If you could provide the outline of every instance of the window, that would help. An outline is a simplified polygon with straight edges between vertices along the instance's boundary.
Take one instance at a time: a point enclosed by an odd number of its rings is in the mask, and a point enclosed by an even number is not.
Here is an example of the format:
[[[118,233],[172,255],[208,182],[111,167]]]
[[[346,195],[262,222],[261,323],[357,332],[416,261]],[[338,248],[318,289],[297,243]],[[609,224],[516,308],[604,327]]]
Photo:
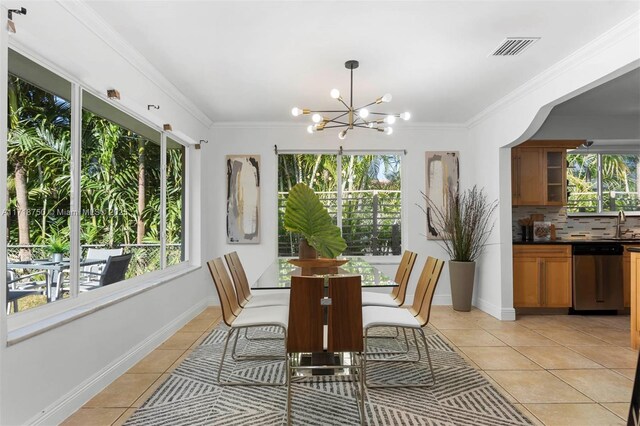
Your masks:
[[[115,281],[121,281],[185,261],[185,185],[187,150],[183,144],[100,98],[82,90],[81,100],[82,108],[76,118],[72,118],[71,93],[78,87],[10,49],[8,84],[8,148],[6,181],[8,190],[5,212],[7,224],[7,276],[9,300],[16,299],[9,312],[21,311],[102,288],[110,256],[125,255],[128,263]],[[76,125],[80,135],[79,158],[74,157],[71,136]],[[70,257],[72,247],[79,255],[79,271],[76,276]],[[74,194],[72,170],[78,170],[80,194]],[[77,226],[80,232],[75,241],[71,239],[72,229]],[[77,213],[71,204],[74,198],[79,204]]]
[[[379,256],[401,254],[401,197],[400,156],[395,154],[339,155],[331,154],[279,154],[278,159],[278,250],[279,256],[296,256],[298,252],[298,236],[287,232],[282,226],[286,200],[289,189],[299,182],[304,182],[315,191],[339,227],[347,243],[347,248],[343,255],[358,256],[368,255]]]
[[[597,213],[616,212],[622,210],[626,212],[640,212],[640,189],[638,185],[640,170],[640,155],[632,154],[584,153],[586,154],[567,154],[568,204],[568,213]]]
[[[166,249],[166,265],[168,266],[180,263],[185,260],[185,222],[184,218],[185,206],[185,182],[186,158],[185,147],[171,138],[167,138],[166,147]]]

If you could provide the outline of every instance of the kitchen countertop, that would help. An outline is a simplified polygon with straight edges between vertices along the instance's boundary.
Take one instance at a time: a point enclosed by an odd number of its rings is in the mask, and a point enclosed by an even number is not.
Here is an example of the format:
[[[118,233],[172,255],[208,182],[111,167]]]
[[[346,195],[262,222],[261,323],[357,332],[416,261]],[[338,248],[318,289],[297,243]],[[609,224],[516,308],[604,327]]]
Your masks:
[[[539,245],[568,244],[570,245],[581,244],[614,243],[627,244],[636,244],[640,245],[640,238],[630,239],[597,238],[569,238],[565,239],[560,239],[545,241],[513,241],[513,245]]]

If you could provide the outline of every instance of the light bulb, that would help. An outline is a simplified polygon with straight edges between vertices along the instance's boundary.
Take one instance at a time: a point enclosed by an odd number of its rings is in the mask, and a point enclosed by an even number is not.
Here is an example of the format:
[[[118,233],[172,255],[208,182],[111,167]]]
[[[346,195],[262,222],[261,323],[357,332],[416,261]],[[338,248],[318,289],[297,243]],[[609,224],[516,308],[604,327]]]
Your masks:
[[[367,126],[369,127],[367,128],[371,128],[370,129],[374,127],[374,123],[373,122],[369,122]]]
[[[340,93],[338,89],[332,89],[330,93],[330,96],[335,99],[338,99],[340,97]]]
[[[385,134],[387,135],[391,135],[393,132],[393,128],[391,127],[386,127],[384,131]]]
[[[359,116],[364,119],[368,117],[369,115],[369,111],[365,108],[363,108],[359,110],[358,113]]]
[[[344,140],[346,137],[346,130],[341,131],[338,135],[338,137],[340,140]]]
[[[385,117],[384,122],[388,124],[394,124],[396,121],[396,117],[392,115],[389,115]]]
[[[307,132],[311,134],[315,133],[314,132],[314,130],[313,125],[309,125],[308,127],[307,125]]]
[[[318,123],[322,121],[322,116],[320,114],[316,113],[317,114],[313,114],[312,119],[312,120],[314,123]]]
[[[296,107],[293,107],[291,111],[292,115],[297,117],[297,116],[301,115],[303,111],[300,109]]]
[[[400,118],[404,120],[405,121],[409,120],[411,118],[411,114],[409,112],[405,112],[400,114]]]
[[[382,102],[388,103],[389,102],[392,100],[392,95],[388,93],[382,97]]]

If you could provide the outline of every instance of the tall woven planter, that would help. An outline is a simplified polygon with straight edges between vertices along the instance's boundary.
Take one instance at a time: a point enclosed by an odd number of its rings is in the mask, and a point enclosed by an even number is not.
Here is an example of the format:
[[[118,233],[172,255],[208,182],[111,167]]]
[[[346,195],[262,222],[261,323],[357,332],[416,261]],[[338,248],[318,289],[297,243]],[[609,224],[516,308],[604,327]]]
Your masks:
[[[475,270],[475,262],[471,262],[449,261],[449,268],[451,289],[453,309],[457,311],[462,311],[467,312],[471,310],[471,305],[473,293]]]

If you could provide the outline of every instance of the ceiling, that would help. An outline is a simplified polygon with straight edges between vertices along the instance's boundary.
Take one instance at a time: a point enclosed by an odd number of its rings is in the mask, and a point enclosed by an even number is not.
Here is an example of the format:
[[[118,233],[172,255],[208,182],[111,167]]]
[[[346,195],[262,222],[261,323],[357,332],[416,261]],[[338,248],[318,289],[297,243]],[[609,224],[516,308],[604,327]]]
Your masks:
[[[640,69],[636,69],[625,74],[564,102],[554,107],[551,114],[555,115],[570,116],[635,116],[640,124]]]
[[[394,100],[379,111],[412,112],[414,122],[464,123],[535,76],[599,36],[640,9],[640,1],[626,1],[402,1],[175,1],[92,1],[87,3],[124,38],[143,55],[214,122],[295,122],[289,111],[294,106],[317,109],[332,109],[337,105],[328,92],[335,87],[344,94],[348,92],[349,74],[343,65],[347,59],[360,60],[360,67],[354,71],[354,105],[367,103],[388,92]],[[542,38],[517,57],[490,57],[490,53],[508,36]]]

